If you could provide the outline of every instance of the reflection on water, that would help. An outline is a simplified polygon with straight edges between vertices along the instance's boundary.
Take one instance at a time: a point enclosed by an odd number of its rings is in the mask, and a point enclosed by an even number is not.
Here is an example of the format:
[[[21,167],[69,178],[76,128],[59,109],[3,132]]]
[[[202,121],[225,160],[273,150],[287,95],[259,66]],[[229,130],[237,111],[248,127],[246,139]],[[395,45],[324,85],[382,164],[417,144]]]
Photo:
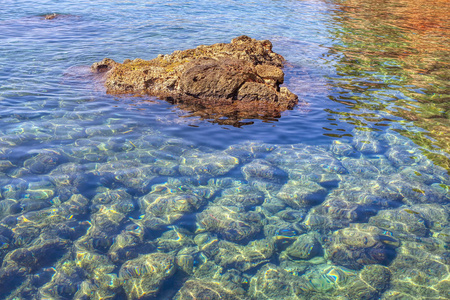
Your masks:
[[[436,1],[379,1],[375,0],[357,1],[337,1],[339,10],[335,13],[335,21],[339,26],[330,29],[335,36],[335,44],[330,50],[330,54],[338,58],[337,66],[338,76],[332,79],[332,84],[336,89],[338,95],[331,99],[347,105],[352,109],[360,111],[365,109],[385,111],[413,122],[424,131],[410,130],[401,130],[401,134],[410,138],[419,145],[425,148],[424,153],[440,165],[450,170],[450,162],[447,156],[437,154],[432,151],[438,148],[450,151],[449,95],[450,63],[449,49],[450,39],[450,21],[448,17],[450,10],[450,3],[444,0]],[[369,126],[376,130],[381,126],[387,126],[391,120],[382,116],[375,118],[359,115],[358,121],[346,115],[338,118],[345,121],[357,122],[363,129]]]
[[[103,1],[95,10],[90,2],[77,2],[75,8],[64,3],[27,5],[27,1],[7,2],[1,19],[0,80],[0,299],[389,299],[449,299],[450,183],[447,161],[448,136],[446,39],[449,33],[446,1],[258,1],[196,1],[195,5],[175,0],[162,3]],[[227,40],[244,33],[267,39],[273,33],[274,48],[291,62],[285,70],[287,84],[306,103],[272,123],[250,120],[254,124],[240,128],[206,123],[156,99],[110,97],[86,75],[86,65],[111,54],[125,58],[134,55],[146,58],[178,49]],[[42,16],[53,11],[81,17],[44,20]]]

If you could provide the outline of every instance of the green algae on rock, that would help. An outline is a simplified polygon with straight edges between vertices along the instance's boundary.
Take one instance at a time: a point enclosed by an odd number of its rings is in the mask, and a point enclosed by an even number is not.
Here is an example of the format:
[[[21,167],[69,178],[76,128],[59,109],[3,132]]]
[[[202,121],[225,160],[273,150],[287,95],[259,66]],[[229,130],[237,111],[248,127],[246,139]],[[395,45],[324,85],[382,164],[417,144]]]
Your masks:
[[[247,36],[241,36],[232,40],[230,44],[220,43],[208,46],[202,45],[196,48],[182,51],[176,51],[168,55],[161,55],[151,60],[136,59],[132,60],[127,59],[122,64],[108,58],[93,64],[90,69],[95,73],[106,73],[105,85],[108,93],[113,94],[145,94],[158,97],[176,103],[182,103],[195,111],[199,109],[211,115],[217,114],[224,116],[238,115],[238,119],[266,117],[278,117],[282,111],[291,109],[298,103],[298,97],[285,87],[280,87],[284,80],[284,74],[281,69],[284,63],[284,57],[272,51],[272,43],[267,40],[258,41]]]

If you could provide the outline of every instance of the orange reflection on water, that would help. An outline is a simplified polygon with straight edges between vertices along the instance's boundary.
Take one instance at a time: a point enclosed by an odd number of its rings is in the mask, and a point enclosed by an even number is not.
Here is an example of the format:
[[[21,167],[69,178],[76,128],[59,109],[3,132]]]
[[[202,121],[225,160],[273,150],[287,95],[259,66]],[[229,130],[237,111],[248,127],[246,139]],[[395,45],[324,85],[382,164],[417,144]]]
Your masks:
[[[450,0],[335,0],[336,8],[331,31],[337,43],[330,49],[330,54],[338,54],[338,62],[336,68],[339,77],[333,79],[332,83],[339,95],[332,100],[342,103],[348,101],[355,103],[350,107],[355,110],[364,109],[384,110],[408,120],[414,121],[415,125],[428,131],[426,135],[409,132],[403,132],[421,146],[431,149],[436,146],[450,152],[450,19]],[[450,161],[445,161],[446,166],[450,171]]]

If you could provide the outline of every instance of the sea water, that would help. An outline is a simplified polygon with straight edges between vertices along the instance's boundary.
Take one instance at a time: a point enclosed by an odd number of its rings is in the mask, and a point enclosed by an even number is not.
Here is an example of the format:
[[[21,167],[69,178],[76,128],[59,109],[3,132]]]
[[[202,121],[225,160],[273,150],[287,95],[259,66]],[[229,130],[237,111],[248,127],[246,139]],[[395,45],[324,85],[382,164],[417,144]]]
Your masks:
[[[0,299],[131,299],[142,298],[175,299],[423,299],[449,299],[449,293],[449,147],[448,76],[449,4],[445,1],[355,1],[351,0],[257,1],[2,1],[0,22]],[[120,62],[128,58],[152,59],[161,54],[227,41],[241,35],[272,41],[274,51],[285,57],[285,86],[298,95],[300,104],[277,119],[241,120],[231,125],[218,124],[156,98],[106,95],[103,85],[93,78],[88,67],[106,56]],[[44,18],[55,12],[56,18]]]

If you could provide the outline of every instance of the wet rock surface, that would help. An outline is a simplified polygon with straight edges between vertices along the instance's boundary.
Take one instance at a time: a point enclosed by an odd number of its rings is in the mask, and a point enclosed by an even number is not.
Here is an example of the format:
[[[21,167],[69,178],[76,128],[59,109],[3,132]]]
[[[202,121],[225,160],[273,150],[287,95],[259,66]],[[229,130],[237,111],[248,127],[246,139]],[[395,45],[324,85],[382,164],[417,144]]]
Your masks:
[[[106,58],[99,62],[93,64],[91,68],[94,73],[106,73],[106,87],[109,94],[146,94],[168,100],[173,103],[181,103],[183,107],[190,108],[194,111],[201,110],[204,114],[212,116],[218,114],[215,118],[218,122],[221,117],[231,117],[238,120],[247,118],[278,117],[282,111],[293,108],[298,101],[298,97],[292,93],[285,87],[280,87],[284,80],[284,74],[281,69],[284,63],[284,58],[280,55],[273,52],[271,42],[267,40],[258,41],[243,35],[232,40],[230,44],[222,43],[206,46],[202,45],[194,49],[178,51],[168,55],[160,55],[155,59],[148,61],[140,59],[127,60],[122,64]]]

